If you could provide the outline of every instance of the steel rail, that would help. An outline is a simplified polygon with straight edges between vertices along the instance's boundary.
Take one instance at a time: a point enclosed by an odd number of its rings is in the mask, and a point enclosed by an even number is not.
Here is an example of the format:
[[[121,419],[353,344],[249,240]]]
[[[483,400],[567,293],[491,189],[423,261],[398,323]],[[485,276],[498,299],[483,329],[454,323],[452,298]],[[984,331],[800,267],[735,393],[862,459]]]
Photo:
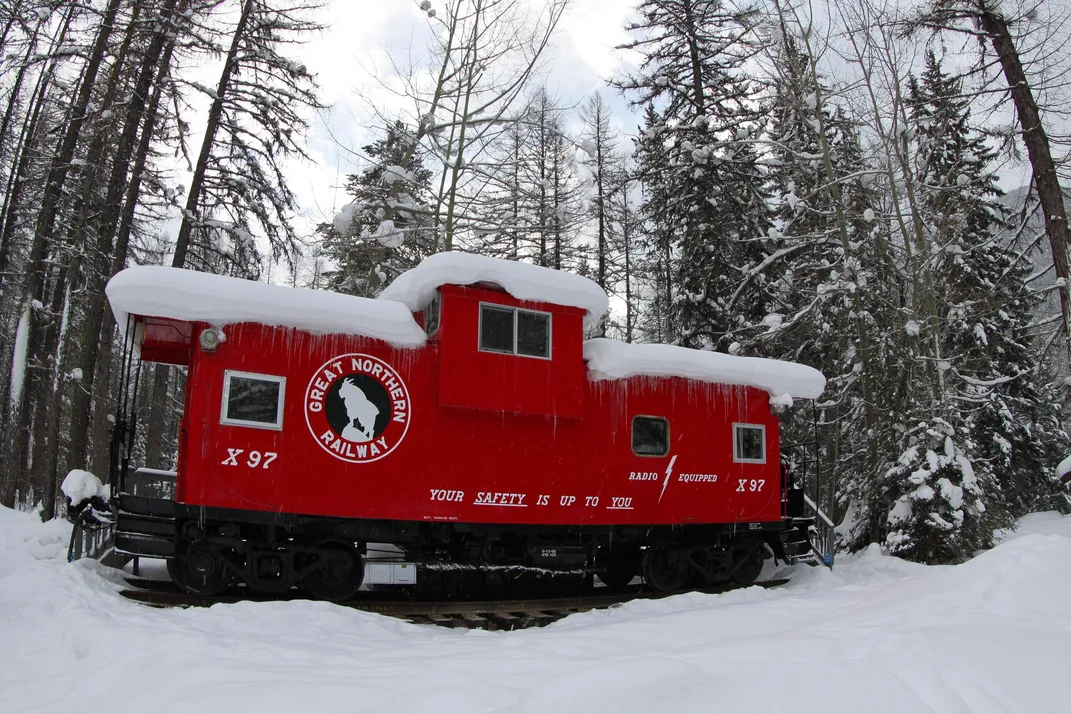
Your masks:
[[[723,584],[700,588],[692,588],[666,593],[632,590],[625,592],[527,600],[434,601],[400,600],[391,593],[363,592],[358,598],[339,604],[350,608],[394,617],[415,623],[457,628],[496,630],[514,630],[547,625],[575,613],[608,608],[636,600],[655,600],[687,593],[717,594],[745,587],[773,588],[787,583],[788,579],[774,579],[745,585]],[[296,590],[281,597],[250,597],[241,593],[208,597],[185,594],[168,581],[150,581],[131,579],[129,583],[135,587],[119,591],[124,597],[152,607],[208,607],[212,605],[250,601],[302,600],[305,594]]]

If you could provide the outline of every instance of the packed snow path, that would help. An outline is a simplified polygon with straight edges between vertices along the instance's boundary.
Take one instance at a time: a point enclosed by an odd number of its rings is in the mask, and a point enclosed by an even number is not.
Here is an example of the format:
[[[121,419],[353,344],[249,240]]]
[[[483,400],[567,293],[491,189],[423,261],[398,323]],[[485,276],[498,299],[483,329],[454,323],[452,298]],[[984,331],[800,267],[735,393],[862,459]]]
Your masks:
[[[921,567],[872,552],[840,561],[837,571],[799,568],[791,585],[770,591],[754,588],[721,595],[686,595],[574,616],[546,628],[510,633],[442,630],[317,602],[247,603],[186,610],[156,610],[121,599],[114,573],[94,563],[66,564],[64,557],[69,525],[39,523],[34,516],[0,509],[0,712],[192,712],[493,712],[566,714],[748,711],[810,714],[1007,713],[1039,714],[1069,712],[1068,668],[1071,655],[1071,518],[1039,513],[997,548],[957,567]]]

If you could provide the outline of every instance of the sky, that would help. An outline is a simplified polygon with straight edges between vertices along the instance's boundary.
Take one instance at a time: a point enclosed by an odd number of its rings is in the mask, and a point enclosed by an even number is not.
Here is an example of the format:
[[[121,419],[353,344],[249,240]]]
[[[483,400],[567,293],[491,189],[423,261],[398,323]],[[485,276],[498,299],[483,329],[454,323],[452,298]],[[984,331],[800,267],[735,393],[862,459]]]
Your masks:
[[[308,151],[312,162],[291,165],[291,184],[302,206],[301,224],[312,226],[331,217],[347,200],[342,189],[346,174],[361,170],[360,147],[377,137],[373,104],[390,111],[410,109],[411,105],[382,88],[383,83],[391,84],[393,71],[388,58],[392,55],[401,61],[424,46],[429,22],[414,0],[332,0],[319,16],[327,28],[296,55],[319,79],[322,102],[329,106],[315,120],[309,133]],[[629,38],[623,26],[637,0],[574,0],[561,22],[555,39],[547,54],[544,78],[550,91],[568,105],[578,105],[598,90],[612,107],[618,129],[633,133],[636,123],[623,98],[605,83],[625,58],[613,48]],[[442,0],[432,0],[433,7],[442,4]]]
[[[390,91],[399,87],[392,60],[405,66],[411,56],[420,59],[430,35],[429,21],[416,0],[322,0],[325,4],[316,17],[325,29],[304,45],[296,47],[291,57],[305,64],[318,78],[321,102],[327,106],[312,119],[307,138],[308,161],[290,160],[286,172],[300,207],[294,222],[302,238],[315,241],[315,226],[330,219],[349,201],[343,188],[347,174],[357,173],[365,167],[360,148],[382,135],[383,119],[376,115],[413,118],[412,102]],[[625,28],[639,0],[572,0],[546,53],[543,75],[537,78],[564,107],[578,107],[597,90],[610,107],[615,128],[627,137],[635,134],[640,119],[620,93],[607,85],[607,80],[630,69],[634,58],[614,48],[630,40]],[[1006,192],[1021,186],[1029,178],[1028,166],[1021,156],[998,167],[999,184]],[[218,79],[218,64],[210,62],[193,70],[209,86]],[[946,60],[954,62],[963,49],[963,41],[942,42]],[[574,135],[579,133],[579,119],[573,111],[573,124],[566,129]],[[446,0],[429,0],[442,16]],[[842,68],[825,68],[830,75],[841,79]],[[164,231],[177,230],[177,214]],[[200,136],[194,136],[191,145],[199,146]],[[1012,121],[1010,114],[995,119]],[[537,6],[543,0],[527,0]]]

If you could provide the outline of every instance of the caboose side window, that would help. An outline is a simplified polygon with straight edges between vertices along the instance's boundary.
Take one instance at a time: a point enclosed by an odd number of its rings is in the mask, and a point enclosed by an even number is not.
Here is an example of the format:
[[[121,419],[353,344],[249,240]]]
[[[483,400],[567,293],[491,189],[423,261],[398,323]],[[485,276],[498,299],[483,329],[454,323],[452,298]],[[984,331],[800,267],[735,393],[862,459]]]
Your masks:
[[[765,435],[765,425],[759,425],[735,423],[733,427],[734,431],[734,461],[746,463],[766,463]]]
[[[285,377],[227,370],[224,374],[224,386],[221,419],[222,424],[281,430],[282,426],[285,381]]]
[[[550,358],[550,315],[546,313],[518,310],[516,314],[517,346],[517,353],[521,355],[546,358]]]
[[[551,351],[551,317],[549,313],[485,304],[480,305],[479,350],[486,351],[549,359]]]
[[[513,354],[514,326],[514,311],[509,308],[503,308],[486,305],[481,305],[480,322],[480,335],[479,350]]]
[[[632,423],[632,434],[631,443],[634,454],[644,456],[663,456],[667,454],[669,449],[669,421],[662,417],[644,416],[634,416]]]

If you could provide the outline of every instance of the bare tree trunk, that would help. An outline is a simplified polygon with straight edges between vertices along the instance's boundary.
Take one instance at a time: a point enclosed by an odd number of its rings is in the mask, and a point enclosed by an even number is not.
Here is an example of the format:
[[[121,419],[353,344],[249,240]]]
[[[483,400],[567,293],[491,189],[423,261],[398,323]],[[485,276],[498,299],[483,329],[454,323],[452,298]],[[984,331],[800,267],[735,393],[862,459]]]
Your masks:
[[[987,0],[976,0],[976,7],[982,30],[988,35],[1002,67],[1018,117],[1023,139],[1026,146],[1050,244],[1058,285],[1063,318],[1061,325],[1071,355],[1071,287],[1068,283],[1071,278],[1068,255],[1069,231],[1063,193],[1052,156],[1049,140],[1041,121],[1039,110],[1016,47],[1004,17],[988,5]]]
[[[209,113],[204,137],[191,183],[176,244],[175,252],[172,262],[172,267],[184,267],[190,239],[194,225],[199,220],[200,202],[205,175],[215,142],[215,138],[222,116],[224,98],[230,88],[232,78],[238,67],[238,55],[254,5],[254,0],[245,0],[240,18],[233,35]]]
[[[24,479],[28,446],[29,433],[25,433],[23,438],[8,438],[10,445],[3,458],[4,488],[1,496],[3,505],[13,508],[17,505],[16,498],[21,499],[24,488]],[[11,400],[19,399],[24,386],[26,364],[25,343],[28,335],[29,309],[27,305],[19,315],[11,351],[12,367],[5,391],[10,390]],[[4,394],[3,410],[5,416],[8,411],[8,394]],[[13,429],[9,422],[5,421],[3,435],[9,437],[9,429]]]
[[[547,253],[548,251],[546,210],[547,204],[547,164],[548,146],[547,125],[548,119],[546,94],[541,96],[541,106],[538,151],[537,159],[539,168],[539,199],[538,228],[540,237],[538,266],[548,267]]]
[[[127,109],[124,127],[113,164],[103,211],[97,227],[98,243],[95,264],[87,265],[85,293],[88,299],[83,326],[79,367],[83,376],[81,384],[76,384],[72,399],[70,432],[71,444],[69,468],[85,468],[89,416],[103,321],[106,310],[104,287],[109,277],[122,269],[126,256],[131,222],[152,137],[161,94],[160,87],[167,75],[174,46],[172,19],[177,1],[166,0],[162,9],[159,26],[143,59],[136,85]],[[127,174],[140,127],[141,137],[136,153],[134,171],[128,184]],[[122,212],[119,241],[113,240]],[[122,200],[124,186],[127,190],[125,205]]]
[[[696,26],[695,18],[692,4],[692,0],[685,0],[684,4],[686,33],[689,39],[688,45],[691,68],[691,89],[697,115],[705,114],[705,99],[702,72],[697,37],[699,30]]]
[[[121,0],[109,0],[88,60],[80,78],[81,83],[61,142],[51,162],[32,244],[26,267],[27,274],[23,300],[24,310],[29,309],[28,337],[29,355],[26,386],[18,396],[13,394],[7,439],[10,451],[15,452],[19,448],[10,442],[28,437],[24,430],[29,412],[31,394],[40,392],[45,381],[46,371],[40,363],[47,358],[47,346],[55,341],[48,339],[50,330],[43,330],[34,305],[43,302],[46,281],[46,258],[50,249],[64,192],[64,186],[87,115],[93,88],[99,70],[107,51],[108,41],[114,26]],[[26,465],[15,463],[14,468],[21,469]],[[34,445],[40,449],[40,439]]]
[[[62,296],[60,305],[61,319],[55,330],[57,347],[53,365],[51,393],[48,399],[38,402],[37,409],[42,410],[42,404],[47,403],[44,431],[35,431],[35,438],[41,442],[44,453],[40,465],[39,480],[44,482],[44,498],[41,516],[43,521],[57,516],[57,499],[58,475],[56,471],[60,456],[61,446],[59,436],[61,417],[63,413],[63,397],[67,380],[66,365],[70,347],[68,339],[71,315],[71,293],[74,277],[80,269],[81,252],[73,252],[68,270],[69,280],[62,280],[56,287],[57,294]],[[35,463],[35,472],[39,466]]]
[[[194,224],[199,220],[200,202],[206,172],[212,153],[223,110],[223,99],[229,90],[232,78],[238,67],[238,54],[254,4],[253,0],[245,0],[240,18],[233,35],[209,113],[205,133],[189,190],[172,262],[172,267],[184,267]],[[154,370],[152,394],[149,418],[146,462],[151,468],[159,463],[168,388],[168,367],[158,364]]]
[[[44,285],[44,261],[53,236],[66,180],[87,114],[97,74],[105,56],[121,0],[110,0],[87,63],[80,78],[81,84],[63,139],[51,163],[27,268],[28,276],[28,300],[40,299]]]
[[[11,357],[11,367],[6,378],[0,382],[0,436],[8,446],[0,462],[6,486],[0,494],[0,503],[14,508],[16,495],[24,492],[30,434],[22,416],[15,420],[17,407],[22,406],[27,387],[26,380],[28,365],[27,347],[33,305],[25,302],[19,311],[18,326],[12,332],[12,343],[8,343],[8,334],[0,335],[0,354]],[[58,61],[57,49],[63,46],[75,15],[76,6],[71,4],[49,49],[51,59],[39,73],[17,146],[17,160],[9,173],[0,230],[0,296],[4,293],[5,279],[9,264],[12,244],[22,203],[22,196],[29,178],[30,165],[41,141],[38,126]]]
[[[93,413],[94,418],[89,422],[89,442],[93,448],[89,456],[90,471],[104,479],[110,468],[110,439],[116,415],[113,410],[117,405],[117,397],[111,393],[114,348],[113,329],[109,326],[101,330],[96,373],[93,383],[92,395]]]
[[[110,274],[118,273],[125,264],[129,247],[129,239],[133,224],[137,201],[151,143],[153,133],[148,125],[143,130],[131,179],[128,185],[123,214],[117,235]],[[97,364],[104,366],[95,370],[92,402],[98,416],[103,416],[112,400],[110,393],[111,372],[109,368],[113,346],[111,326],[102,326],[98,338]],[[94,473],[103,473],[108,463],[106,419],[97,418],[94,423],[93,442],[95,446]],[[147,124],[154,122],[163,91],[162,76],[157,83],[146,119]],[[166,59],[161,62],[160,72],[165,72],[170,62]],[[157,369],[164,372],[166,389],[166,368],[158,365]],[[150,432],[152,423],[150,418]]]
[[[21,2],[16,0],[8,10],[7,16],[2,31],[0,31],[0,51],[2,51],[6,46],[8,36],[17,19],[21,17],[23,9]]]
[[[45,65],[38,77],[17,146],[17,158],[9,175],[3,210],[0,214],[0,294],[2,296],[10,255],[10,248],[13,237],[22,194],[35,147],[34,142],[37,136],[37,127],[57,65],[57,51],[64,43],[75,13],[75,6],[71,4],[57,34],[50,46],[49,53],[53,59]]]
[[[3,151],[11,124],[18,111],[20,97],[25,76],[32,66],[31,60],[37,50],[37,43],[41,25],[40,21],[35,27],[26,47],[13,83],[9,90],[9,99],[3,116],[0,120],[0,158],[3,158]]]
[[[628,182],[626,178],[621,187],[622,217],[622,237],[624,257],[625,318],[625,342],[630,344],[633,340],[633,315],[632,292],[632,228],[629,209]]]
[[[458,135],[456,157],[451,167],[450,180],[447,196],[447,208],[444,232],[444,251],[451,251],[453,244],[453,235],[455,228],[455,212],[459,179],[464,162],[464,155],[466,135],[468,128],[469,110],[475,83],[475,77],[478,71],[475,54],[478,43],[480,25],[479,21],[482,11],[481,3],[477,2],[469,52],[468,67],[466,75],[466,84],[460,125]]]
[[[150,468],[160,468],[169,384],[169,366],[161,364],[154,365],[149,411],[149,416],[146,437],[146,450],[145,465]]]

